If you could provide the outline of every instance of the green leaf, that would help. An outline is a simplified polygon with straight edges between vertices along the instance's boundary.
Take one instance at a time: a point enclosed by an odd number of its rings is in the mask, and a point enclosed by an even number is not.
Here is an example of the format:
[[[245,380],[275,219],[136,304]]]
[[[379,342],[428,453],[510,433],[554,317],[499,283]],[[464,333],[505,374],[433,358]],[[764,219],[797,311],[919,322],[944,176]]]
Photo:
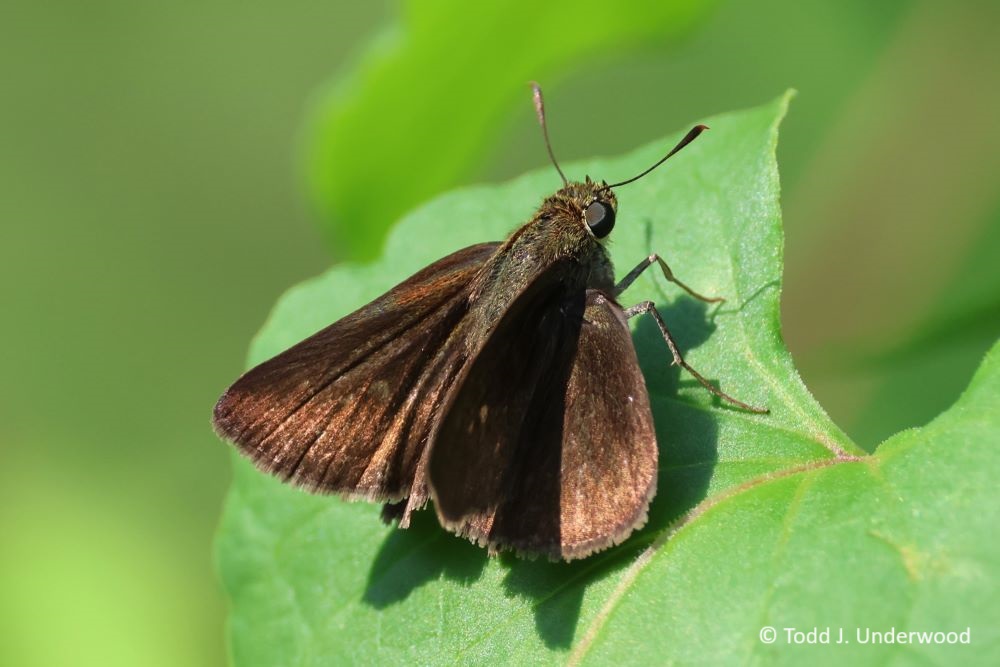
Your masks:
[[[621,275],[652,250],[663,254],[679,277],[702,292],[728,297],[722,307],[705,308],[649,270],[626,293],[623,302],[656,301],[691,365],[741,399],[771,407],[770,415],[754,415],[728,408],[669,363],[669,354],[649,321],[637,321],[634,337],[653,405],[662,458],[658,490],[647,527],[614,549],[570,564],[487,557],[484,551],[438,528],[431,510],[420,513],[406,532],[383,526],[376,506],[308,495],[262,474],[237,457],[233,483],[220,531],[217,560],[232,604],[230,643],[236,665],[379,663],[625,663],[800,661],[803,652],[758,641],[759,628],[840,624],[877,629],[949,630],[972,625],[976,656],[996,649],[996,545],[980,538],[998,519],[985,477],[996,464],[997,402],[1000,356],[995,352],[959,405],[924,430],[904,433],[868,458],[826,417],[799,379],[778,330],[782,240],[775,155],[778,126],[789,96],[762,107],[706,120],[713,129],[651,175],[618,191],[620,209],[610,248]],[[252,362],[259,362],[375,297],[424,265],[466,244],[505,237],[560,183],[548,167],[501,186],[471,188],[440,197],[406,217],[390,236],[384,258],[372,266],[343,265],[288,292],[253,345]],[[622,179],[643,170],[679,139],[680,132],[617,159],[565,165],[570,176]],[[848,655],[859,662],[877,663],[919,654],[939,663],[954,647],[890,646],[809,652],[812,660]]]
[[[456,0],[402,2],[400,22],[380,34],[349,74],[337,80],[315,105],[308,144],[310,187],[327,230],[341,256],[372,260],[379,252],[387,230],[401,215],[434,194],[469,180],[469,172],[500,137],[494,129],[508,118],[514,105],[527,105],[529,80],[550,81],[554,75],[599,53],[634,48],[644,43],[667,44],[688,30],[715,2],[708,0],[627,0],[612,7],[602,0],[558,0],[542,3],[531,0],[473,3]]]

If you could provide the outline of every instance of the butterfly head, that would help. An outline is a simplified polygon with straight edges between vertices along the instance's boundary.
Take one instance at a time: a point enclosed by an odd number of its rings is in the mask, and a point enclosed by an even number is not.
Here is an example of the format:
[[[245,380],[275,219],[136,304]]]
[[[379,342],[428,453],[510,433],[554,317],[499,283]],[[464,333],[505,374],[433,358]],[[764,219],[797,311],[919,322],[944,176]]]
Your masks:
[[[538,119],[542,129],[546,148],[553,165],[565,184],[553,197],[546,201],[546,208],[559,210],[581,221],[592,238],[605,239],[614,228],[617,208],[617,201],[612,189],[634,182],[651,172],[707,129],[706,125],[697,125],[686,134],[677,145],[652,166],[631,178],[611,184],[603,181],[600,183],[592,182],[588,175],[583,183],[569,181],[557,161],[550,142],[545,117],[544,103],[541,90],[537,83],[532,83],[534,103]]]
[[[587,176],[584,182],[569,182],[554,195],[564,212],[580,222],[589,234],[597,239],[604,239],[611,233],[615,224],[617,208],[617,200],[614,193],[605,182],[594,182]]]

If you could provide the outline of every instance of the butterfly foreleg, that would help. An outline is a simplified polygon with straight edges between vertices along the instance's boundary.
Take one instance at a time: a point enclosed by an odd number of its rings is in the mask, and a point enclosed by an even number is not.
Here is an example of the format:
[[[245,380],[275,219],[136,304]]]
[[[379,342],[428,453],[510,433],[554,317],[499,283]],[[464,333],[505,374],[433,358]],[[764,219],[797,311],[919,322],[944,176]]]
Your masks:
[[[659,266],[664,276],[668,281],[673,282],[682,288],[689,294],[695,298],[705,302],[712,303],[725,301],[723,297],[707,297],[695,291],[680,280],[676,278],[668,264],[658,255],[658,254],[654,253],[648,256],[631,271],[615,286],[614,293],[616,297],[626,290],[635,280],[638,276],[644,272],[647,268],[655,263]]]

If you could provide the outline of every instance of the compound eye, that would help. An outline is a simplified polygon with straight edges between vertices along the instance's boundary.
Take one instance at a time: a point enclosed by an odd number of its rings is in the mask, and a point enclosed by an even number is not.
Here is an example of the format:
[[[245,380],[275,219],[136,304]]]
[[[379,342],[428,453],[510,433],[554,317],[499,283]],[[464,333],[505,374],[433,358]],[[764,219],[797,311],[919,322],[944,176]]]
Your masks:
[[[590,204],[585,211],[585,219],[592,233],[598,238],[605,238],[612,230],[615,223],[615,211],[610,205],[602,201],[598,200]]]

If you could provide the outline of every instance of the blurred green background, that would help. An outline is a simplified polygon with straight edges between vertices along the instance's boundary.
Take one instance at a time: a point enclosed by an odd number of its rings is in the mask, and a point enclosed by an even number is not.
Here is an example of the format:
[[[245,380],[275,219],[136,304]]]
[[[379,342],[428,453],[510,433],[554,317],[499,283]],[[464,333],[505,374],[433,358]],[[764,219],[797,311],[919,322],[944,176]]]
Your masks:
[[[281,291],[341,258],[372,256],[393,217],[437,191],[465,183],[506,179],[547,161],[524,82],[538,77],[545,86],[555,148],[562,160],[619,153],[717,112],[756,105],[793,86],[800,92],[783,127],[779,152],[786,231],[785,334],[806,382],[839,424],[868,449],[896,430],[925,423],[957,396],[1000,328],[1000,92],[1000,7],[995,3],[812,1],[620,3],[602,13],[571,13],[575,3],[517,3],[464,13],[457,3],[131,3],[100,1],[85,3],[6,3],[0,25],[0,223],[0,336],[0,529],[0,665],[216,665],[225,663],[224,603],[211,566],[211,542],[228,476],[227,450],[211,433],[208,414],[216,397],[241,370],[249,340]],[[685,248],[655,248],[669,258]]]

